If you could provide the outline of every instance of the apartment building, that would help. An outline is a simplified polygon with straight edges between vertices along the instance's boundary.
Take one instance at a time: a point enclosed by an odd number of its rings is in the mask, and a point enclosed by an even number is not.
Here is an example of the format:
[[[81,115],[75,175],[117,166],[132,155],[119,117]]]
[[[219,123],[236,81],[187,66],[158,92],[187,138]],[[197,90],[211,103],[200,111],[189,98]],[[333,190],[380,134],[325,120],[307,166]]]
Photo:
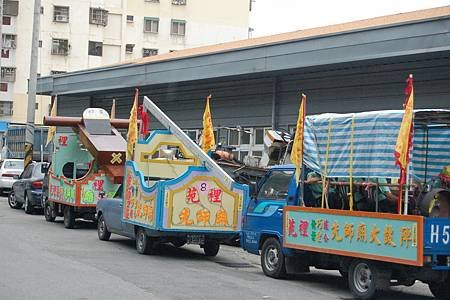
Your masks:
[[[40,76],[54,75],[84,69],[93,68],[139,58],[205,45],[248,38],[249,1],[243,0],[68,0],[41,0],[40,18],[39,62],[38,71]],[[34,1],[30,0],[9,1],[5,0],[3,10],[0,98],[0,122],[26,122],[27,92],[29,72]],[[36,124],[42,123],[43,116],[48,114],[50,97],[38,96],[36,103]]]

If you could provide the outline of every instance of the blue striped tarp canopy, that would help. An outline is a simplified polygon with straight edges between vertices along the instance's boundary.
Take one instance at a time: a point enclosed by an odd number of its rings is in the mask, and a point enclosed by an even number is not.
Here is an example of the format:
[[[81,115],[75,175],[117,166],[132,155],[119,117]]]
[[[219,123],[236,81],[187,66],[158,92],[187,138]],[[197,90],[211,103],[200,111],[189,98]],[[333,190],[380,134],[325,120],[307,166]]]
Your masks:
[[[353,177],[368,178],[398,178],[400,173],[399,167],[395,165],[394,150],[404,110],[390,110],[345,114],[323,114],[306,117],[305,128],[305,163],[311,168],[323,175],[327,164],[327,176],[347,178],[350,174],[350,158],[353,158]],[[420,127],[415,125],[410,173],[414,178],[423,181],[439,174],[443,167],[450,164],[450,127],[433,124],[425,127],[422,123]],[[434,111],[442,112],[445,110],[416,110],[415,114],[425,111],[430,115]],[[353,131],[353,154],[351,156],[352,131],[352,122],[354,122]],[[327,145],[329,146],[328,163],[326,159]]]

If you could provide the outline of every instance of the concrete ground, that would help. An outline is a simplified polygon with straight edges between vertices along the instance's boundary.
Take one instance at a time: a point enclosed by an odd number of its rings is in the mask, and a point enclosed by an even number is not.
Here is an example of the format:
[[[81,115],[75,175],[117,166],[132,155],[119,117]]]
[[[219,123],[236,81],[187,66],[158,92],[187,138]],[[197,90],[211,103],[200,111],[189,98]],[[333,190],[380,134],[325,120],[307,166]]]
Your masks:
[[[324,271],[312,269],[311,273],[280,280],[272,279],[263,274],[259,264],[259,257],[247,253],[236,247],[222,246],[218,256],[214,258],[206,258],[199,247],[194,245],[184,246],[178,249],[168,245],[162,247],[159,255],[150,256],[140,255],[136,252],[133,240],[114,235],[108,243],[98,240],[96,229],[91,222],[78,222],[77,229],[69,230],[64,228],[61,219],[55,223],[47,223],[42,215],[26,215],[23,210],[13,210],[8,205],[5,197],[0,199],[0,299],[190,299],[352,299],[346,281],[336,271]],[[382,299],[433,299],[427,286],[417,282],[413,287],[395,287],[382,295]]]

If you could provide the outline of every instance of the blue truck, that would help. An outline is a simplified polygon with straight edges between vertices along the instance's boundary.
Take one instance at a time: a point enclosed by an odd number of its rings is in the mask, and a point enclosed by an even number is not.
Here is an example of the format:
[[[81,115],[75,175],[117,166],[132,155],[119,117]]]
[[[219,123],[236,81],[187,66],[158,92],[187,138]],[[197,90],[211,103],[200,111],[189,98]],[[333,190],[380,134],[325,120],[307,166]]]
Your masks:
[[[412,286],[417,279],[427,284],[435,298],[450,299],[450,186],[449,167],[450,129],[437,123],[450,119],[450,111],[420,111],[415,113],[414,154],[412,161],[414,168],[410,175],[415,180],[408,186],[407,201],[403,201],[401,213],[392,209],[392,195],[400,191],[394,179],[396,172],[392,156],[402,112],[391,111],[341,115],[335,114],[307,117],[307,125],[305,129],[303,179],[297,185],[294,165],[274,166],[258,184],[255,192],[245,205],[241,241],[242,249],[261,256],[261,266],[265,275],[275,278],[281,278],[290,273],[307,272],[311,266],[318,269],[337,270],[348,280],[350,291],[357,299],[370,299],[375,297],[379,291],[395,285]],[[353,178],[345,177],[348,171],[350,145],[355,146],[353,153]],[[360,140],[349,142],[353,136],[362,136]],[[326,167],[328,176],[323,175]],[[350,180],[353,186],[350,192]],[[329,165],[324,167],[328,159]]]

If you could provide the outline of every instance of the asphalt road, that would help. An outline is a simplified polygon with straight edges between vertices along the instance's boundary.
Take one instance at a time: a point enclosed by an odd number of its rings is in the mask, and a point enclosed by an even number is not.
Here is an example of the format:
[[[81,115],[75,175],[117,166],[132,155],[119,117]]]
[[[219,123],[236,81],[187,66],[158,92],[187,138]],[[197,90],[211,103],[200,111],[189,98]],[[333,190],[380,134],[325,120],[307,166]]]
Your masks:
[[[69,230],[64,228],[61,220],[56,223],[47,223],[42,215],[26,215],[23,210],[10,209],[3,196],[0,200],[0,299],[196,299],[352,299],[345,280],[336,271],[323,271],[312,269],[310,273],[283,280],[270,279],[261,272],[258,256],[248,254],[236,247],[222,246],[218,256],[214,258],[206,258],[199,246],[189,245],[178,249],[168,245],[162,247],[158,255],[146,256],[137,254],[133,241],[113,234],[109,242],[99,241],[93,224],[86,222],[77,222],[77,229]],[[396,287],[383,294],[383,299],[433,299],[426,285],[417,282],[413,287]]]

